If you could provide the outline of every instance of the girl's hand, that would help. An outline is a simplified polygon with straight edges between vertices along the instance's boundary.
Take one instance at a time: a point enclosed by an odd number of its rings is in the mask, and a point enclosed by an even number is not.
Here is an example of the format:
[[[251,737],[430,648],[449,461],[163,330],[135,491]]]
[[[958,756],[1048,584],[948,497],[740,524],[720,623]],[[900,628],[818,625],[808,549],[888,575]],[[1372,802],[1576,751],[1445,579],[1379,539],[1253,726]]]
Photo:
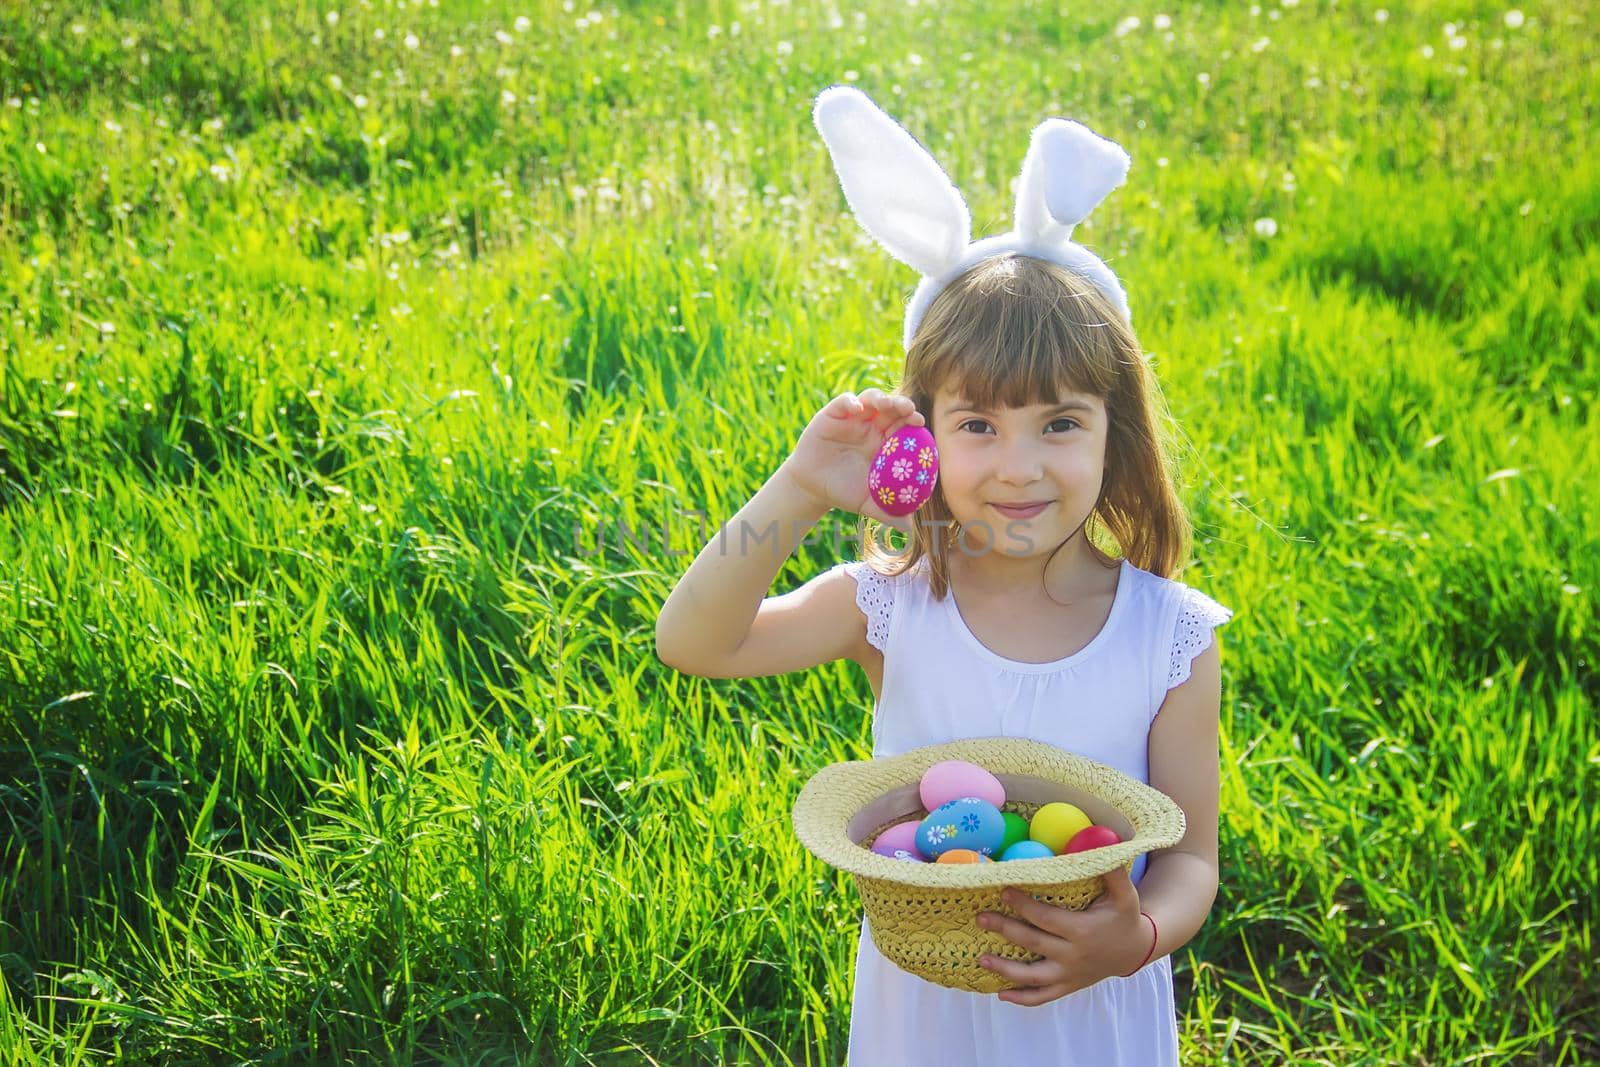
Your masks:
[[[788,459],[782,465],[792,484],[824,510],[836,507],[872,518],[908,533],[912,530],[912,516],[890,516],[875,503],[867,486],[872,461],[888,435],[905,425],[924,426],[926,421],[908,397],[886,394],[872,387],[859,394],[843,393],[829,401],[809,422]]]
[[[979,913],[978,924],[1045,958],[1031,963],[984,955],[980,961],[986,968],[1018,984],[1017,988],[998,992],[998,999],[1027,1006],[1039,1006],[1113,976],[1124,976],[1141,964],[1151,946],[1152,926],[1141,917],[1138,893],[1126,869],[1120,866],[1104,876],[1107,892],[1085,909],[1076,911],[1038,902],[1028,893],[1009,887],[1003,894],[1003,901],[1027,921],[988,912]]]

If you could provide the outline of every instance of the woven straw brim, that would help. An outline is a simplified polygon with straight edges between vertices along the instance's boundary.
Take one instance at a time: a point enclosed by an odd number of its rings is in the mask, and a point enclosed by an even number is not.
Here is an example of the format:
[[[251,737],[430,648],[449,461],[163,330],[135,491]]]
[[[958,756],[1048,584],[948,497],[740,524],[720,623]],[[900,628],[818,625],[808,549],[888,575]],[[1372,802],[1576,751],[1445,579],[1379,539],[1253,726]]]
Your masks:
[[[836,763],[820,769],[803,787],[793,810],[794,829],[805,847],[825,863],[856,876],[874,943],[884,956],[911,973],[946,987],[985,993],[1011,988],[1013,983],[977,963],[982,953],[1029,962],[1039,958],[997,933],[978,928],[975,917],[984,911],[1016,916],[999,898],[1002,887],[1022,887],[1040,901],[1075,910],[1087,907],[1104,891],[1103,876],[1120,865],[1128,869],[1140,854],[1174,845],[1185,835],[1183,810],[1165,794],[1108,766],[1032,739],[995,737],[963,740],[918,748],[890,758]],[[935,763],[953,759],[969,761],[995,774],[1007,791],[1004,809],[1028,818],[1044,803],[1063,801],[1076,805],[1095,823],[1113,828],[1124,841],[1077,854],[980,864],[911,863],[871,853],[870,846],[882,830],[923,813],[918,786],[924,772]]]

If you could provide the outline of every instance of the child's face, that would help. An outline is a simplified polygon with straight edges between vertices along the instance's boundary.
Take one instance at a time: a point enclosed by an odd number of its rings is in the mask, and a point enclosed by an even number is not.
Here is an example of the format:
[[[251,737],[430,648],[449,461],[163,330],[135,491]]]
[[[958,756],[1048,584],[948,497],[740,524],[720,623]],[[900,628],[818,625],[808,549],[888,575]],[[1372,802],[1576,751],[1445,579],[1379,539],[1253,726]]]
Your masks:
[[[954,393],[941,388],[934,396],[932,413],[926,413],[939,450],[939,484],[949,508],[966,532],[959,546],[970,553],[982,549],[1016,557],[1047,555],[1081,526],[1100,497],[1106,466],[1107,417],[1102,399],[1069,392],[1058,397],[1058,403],[981,412]],[[1027,518],[1009,514],[995,505],[1011,503],[1047,503],[1043,510]]]

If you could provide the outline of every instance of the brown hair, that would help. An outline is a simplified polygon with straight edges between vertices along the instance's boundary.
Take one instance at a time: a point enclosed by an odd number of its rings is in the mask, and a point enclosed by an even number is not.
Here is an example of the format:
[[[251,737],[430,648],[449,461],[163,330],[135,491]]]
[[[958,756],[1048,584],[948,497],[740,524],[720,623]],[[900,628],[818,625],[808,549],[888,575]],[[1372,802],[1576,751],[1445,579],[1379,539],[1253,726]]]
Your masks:
[[[902,382],[894,393],[910,397],[931,428],[933,396],[943,385],[986,409],[1049,403],[1068,390],[1101,397],[1107,412],[1106,475],[1101,497],[1082,528],[1092,554],[1109,567],[1118,560],[1098,546],[1092,527],[1101,524],[1113,545],[1135,566],[1175,580],[1187,564],[1192,543],[1189,518],[1175,490],[1170,449],[1173,438],[1158,387],[1132,329],[1095,285],[1073,270],[1038,258],[1006,253],[984,259],[948,284],[926,311],[906,357]],[[942,601],[949,588],[948,552],[961,534],[938,485],[930,499],[914,514],[912,531],[897,555],[886,548],[887,530],[875,520],[863,521],[863,556],[882,574],[900,574],[928,556],[932,593]]]

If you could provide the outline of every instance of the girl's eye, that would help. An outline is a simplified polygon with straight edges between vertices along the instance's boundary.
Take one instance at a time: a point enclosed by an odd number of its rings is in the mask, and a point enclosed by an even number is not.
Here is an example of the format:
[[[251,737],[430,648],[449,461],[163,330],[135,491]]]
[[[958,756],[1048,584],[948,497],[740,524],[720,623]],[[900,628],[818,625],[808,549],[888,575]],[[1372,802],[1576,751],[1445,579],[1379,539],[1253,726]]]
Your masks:
[[[1050,425],[1053,427],[1064,424],[1077,429],[1079,425],[1075,420],[1068,418],[1061,418],[1052,421]],[[989,425],[983,420],[974,419],[963,423],[957,428],[963,430],[970,426],[975,426],[986,427]]]

